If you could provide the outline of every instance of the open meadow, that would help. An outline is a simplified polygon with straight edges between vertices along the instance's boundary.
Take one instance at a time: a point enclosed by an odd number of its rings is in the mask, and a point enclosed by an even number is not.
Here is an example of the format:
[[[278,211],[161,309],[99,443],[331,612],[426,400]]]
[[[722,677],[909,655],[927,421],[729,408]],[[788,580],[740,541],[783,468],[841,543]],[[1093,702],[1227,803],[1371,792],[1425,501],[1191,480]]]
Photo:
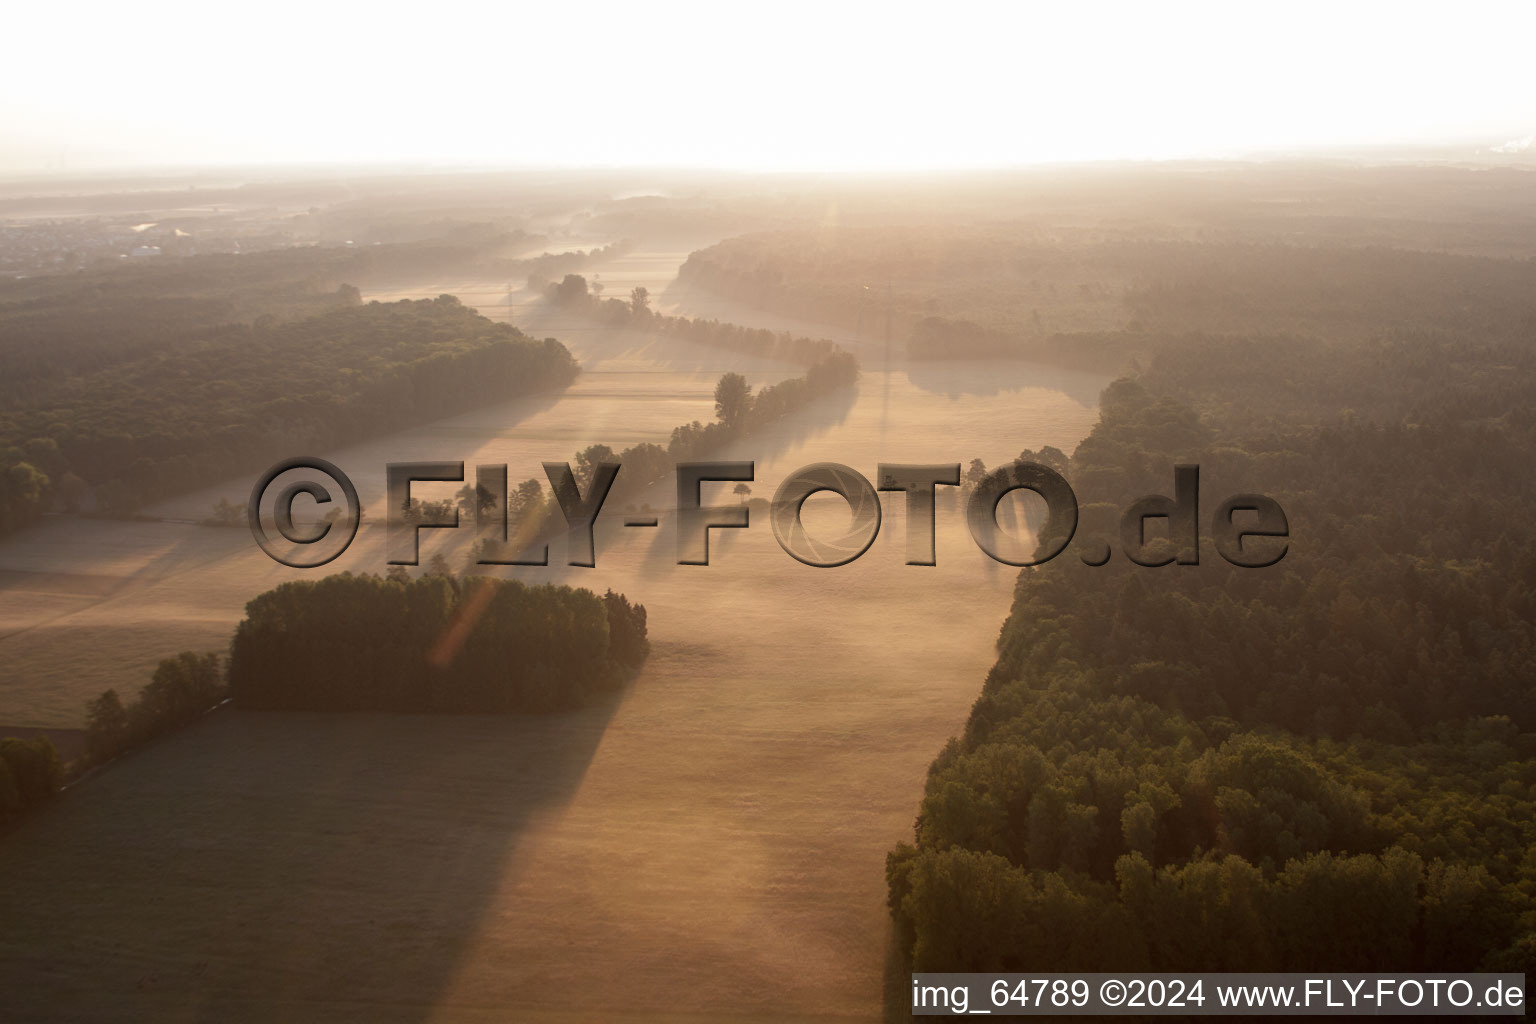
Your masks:
[[[878,542],[859,562],[830,570],[803,566],[777,547],[759,501],[750,530],[713,532],[710,567],[678,566],[670,519],[651,532],[599,521],[596,569],[563,568],[563,540],[552,543],[552,567],[501,572],[624,592],[648,606],[653,655],[618,701],[571,715],[511,720],[222,712],[78,786],[0,847],[0,915],[10,924],[0,983],[28,1007],[67,1006],[73,1019],[184,1018],[469,1020],[515,1004],[519,1019],[866,1019],[881,1014],[889,944],[881,866],[887,847],[907,832],[927,758],[958,726],[987,667],[1015,576],[977,551],[954,504],[941,502],[937,567],[904,566],[905,509],[890,501]],[[7,623],[5,700],[9,716],[37,724],[78,725],[84,701],[109,685],[130,690],[157,658],[184,648],[221,650],[250,595],[301,573],[270,562],[242,529],[59,518],[0,545]],[[873,476],[876,462],[1004,462],[1024,447],[1072,447],[1090,428],[1102,377],[1010,363],[884,368],[880,341],[847,336],[867,367],[855,392],[835,394],[719,453],[756,462],[755,502],[802,464],[839,460]],[[355,477],[365,509],[379,506],[385,462],[428,458],[507,463],[513,481],[592,442],[664,441],[672,425],[710,417],[713,382],[728,367],[760,386],[799,373],[797,366],[649,336],[536,320],[524,329],[566,337],[585,369],[567,392],[517,400],[325,455]],[[334,569],[383,572],[383,527],[366,524]],[[159,515],[188,518],[249,485],[239,479],[155,506]],[[424,532],[421,558],[443,549],[457,567],[467,545]],[[835,526],[837,511],[811,501],[806,518]],[[670,478],[647,493],[656,508],[670,507]]]

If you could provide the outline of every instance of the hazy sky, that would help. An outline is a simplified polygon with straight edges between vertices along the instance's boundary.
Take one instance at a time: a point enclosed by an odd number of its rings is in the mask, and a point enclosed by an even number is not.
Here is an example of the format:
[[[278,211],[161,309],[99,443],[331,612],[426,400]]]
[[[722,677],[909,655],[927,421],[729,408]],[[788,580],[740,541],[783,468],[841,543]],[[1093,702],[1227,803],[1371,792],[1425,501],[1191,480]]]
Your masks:
[[[841,4],[835,2],[577,3],[227,3],[114,0],[110,3],[23,3],[8,9],[6,57],[0,64],[0,170],[316,161],[529,164],[668,164],[780,169],[951,167],[1051,160],[1229,154],[1260,149],[1470,139],[1493,144],[1536,133],[1536,2],[1447,2],[1435,10],[1408,2],[1249,3],[961,2]]]

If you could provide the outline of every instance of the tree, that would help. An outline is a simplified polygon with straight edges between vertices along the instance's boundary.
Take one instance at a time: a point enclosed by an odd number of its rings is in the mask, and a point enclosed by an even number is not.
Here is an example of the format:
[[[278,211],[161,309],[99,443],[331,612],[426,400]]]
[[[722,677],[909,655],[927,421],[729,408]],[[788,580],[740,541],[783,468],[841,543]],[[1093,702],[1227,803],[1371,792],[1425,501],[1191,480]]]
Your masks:
[[[386,572],[386,580],[391,582],[404,584],[410,582],[411,577],[409,572],[405,565],[391,565]]]
[[[561,282],[553,288],[553,294],[556,302],[561,305],[579,305],[585,303],[589,297],[588,283],[583,276],[576,274],[567,274]]]
[[[741,426],[752,405],[751,387],[740,373],[728,372],[720,378],[714,393],[716,415],[720,422],[728,428],[733,429]]]
[[[225,526],[244,526],[247,520],[247,505],[233,503],[222,497],[213,506],[210,522],[216,525]]]
[[[648,316],[651,312],[649,305],[649,290],[643,286],[637,286],[631,290],[631,298],[630,303],[632,315],[642,318]]]
[[[108,689],[88,704],[88,724],[87,729],[88,745],[94,759],[100,760],[111,757],[121,750],[127,741],[130,722],[128,714],[115,689]]]
[[[17,503],[36,504],[40,502],[49,482],[48,477],[28,462],[21,462],[9,467],[4,474],[4,484],[8,501]]]
[[[738,483],[733,489],[733,493],[737,494],[743,504],[751,493],[751,489],[746,483]]]
[[[609,655],[617,663],[628,668],[637,668],[646,658],[650,650],[647,638],[647,615],[645,607],[637,603],[632,605],[625,596],[614,592],[610,589],[605,592],[603,598],[609,629]]]
[[[963,479],[964,484],[967,489],[975,489],[987,478],[987,470],[983,461],[978,458],[972,458]]]
[[[327,523],[339,523],[348,516],[347,510],[338,503],[332,501],[332,507],[326,512],[322,518]],[[365,518],[366,509],[360,502],[357,508],[355,518],[357,523],[360,527]],[[245,506],[235,506],[241,516],[245,516]],[[230,525],[243,525],[243,518],[240,523]]]
[[[62,764],[52,741],[45,737],[27,740],[11,737],[0,740],[0,759],[6,763],[20,799],[20,808],[25,809],[37,806],[51,798],[61,786],[63,775]]]
[[[592,480],[600,463],[616,461],[616,456],[612,449],[604,444],[592,444],[576,455],[575,477],[584,489]]]
[[[457,491],[455,496],[462,511],[467,515],[476,516],[481,512],[494,507],[497,500],[497,496],[480,484],[466,484]]]
[[[521,483],[509,497],[508,505],[510,525],[515,528],[519,526],[544,506],[543,485],[535,478],[529,478]]]
[[[214,705],[223,695],[223,682],[219,656],[211,653],[201,655],[187,650],[173,658],[162,660],[149,683],[142,689],[135,708],[147,732],[155,733],[192,720]]]

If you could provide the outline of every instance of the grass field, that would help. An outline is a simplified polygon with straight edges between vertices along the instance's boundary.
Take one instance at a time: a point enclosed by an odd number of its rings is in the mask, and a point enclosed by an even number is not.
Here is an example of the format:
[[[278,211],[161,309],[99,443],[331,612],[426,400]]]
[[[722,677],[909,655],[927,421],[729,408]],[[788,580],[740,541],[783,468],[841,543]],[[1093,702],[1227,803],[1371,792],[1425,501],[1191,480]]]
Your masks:
[[[814,678],[762,692],[785,665],[749,666],[735,679],[721,675],[730,652],[672,641],[618,703],[551,719],[217,713],[187,731],[109,767],[0,843],[0,1001],[7,1019],[395,1020],[506,1019],[622,1019],[621,1010],[645,1011],[645,1019],[788,1019],[811,1006],[858,1020],[879,1015],[886,932],[878,869],[887,837],[903,826],[926,752],[953,717],[954,694],[974,677],[908,691],[900,702],[823,689]],[[889,690],[860,671],[865,686]]]
[[[882,869],[886,849],[909,832],[927,761],[960,724],[989,663],[1016,573],[981,556],[951,508],[938,534],[938,567],[906,567],[903,503],[889,502],[878,541],[860,561],[832,571],[805,567],[780,550],[766,522],[712,537],[710,567],[678,567],[672,533],[598,524],[598,569],[521,571],[519,578],[616,588],[648,606],[654,652],[637,679],[613,704],[566,717],[518,719],[260,714],[223,710],[180,734],[107,767],[0,842],[0,1020],[872,1020],[883,1016],[891,940]],[[0,546],[0,565],[17,574],[1,612],[23,628],[0,643],[12,669],[0,699],[57,707],[56,722],[154,648],[221,647],[246,598],[292,573],[261,557],[243,530],[60,520],[45,547]],[[997,461],[1045,443],[1070,448],[1092,425],[1099,378],[985,364],[885,371],[867,357],[857,393],[825,399],[720,454],[758,461],[753,498],[766,498],[793,468],[828,459],[873,471],[877,461]],[[598,440],[623,445],[707,412],[719,353],[691,353],[644,338],[591,334],[582,361],[595,368],[567,395],[517,415],[489,409],[336,458],[356,473],[366,507],[389,459],[450,457],[527,466]],[[367,528],[337,567],[382,571],[382,530]],[[797,367],[749,366],[754,384],[796,374]],[[167,503],[166,515],[212,501],[217,490]]]

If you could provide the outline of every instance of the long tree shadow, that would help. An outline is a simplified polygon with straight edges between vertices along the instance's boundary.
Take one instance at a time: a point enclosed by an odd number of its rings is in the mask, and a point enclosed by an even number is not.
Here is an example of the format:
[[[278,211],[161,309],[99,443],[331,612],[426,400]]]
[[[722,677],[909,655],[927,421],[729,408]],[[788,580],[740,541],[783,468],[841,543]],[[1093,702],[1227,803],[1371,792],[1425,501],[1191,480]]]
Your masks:
[[[459,440],[481,443],[496,433],[503,433],[550,410],[568,397],[573,384],[514,396],[503,400],[478,404],[456,413],[420,422],[399,421],[381,433],[321,447],[321,451],[273,449],[270,457],[246,464],[241,474],[208,482],[145,506],[146,514],[177,519],[206,517],[219,498],[243,505],[262,470],[280,458],[319,454],[358,478],[365,508],[382,495],[382,487],[371,487],[383,463],[414,458],[443,458],[444,443]]]
[[[0,981],[19,1017],[286,1021],[296,1016],[408,1021],[429,1019],[468,954],[498,891],[515,881],[516,848],[531,826],[572,800],[622,696],[612,696],[579,712],[546,716],[362,715],[220,711],[175,737],[129,757],[75,790],[0,846],[0,914],[34,963],[0,954]]]
[[[765,427],[761,431],[733,441],[707,457],[723,461],[751,460],[761,467],[775,456],[795,448],[843,423],[857,402],[860,386],[854,385],[822,397]],[[675,477],[669,476],[647,487],[640,500],[658,512],[661,526],[645,546],[644,571],[647,576],[674,571],[678,551],[674,516],[676,503]],[[712,530],[711,551],[725,552],[740,541],[741,530]],[[750,526],[767,527],[768,502],[760,495],[748,502]],[[612,518],[599,524],[599,540],[617,540],[623,527]],[[725,484],[715,484],[720,493],[703,497],[706,504],[718,499],[728,490]],[[759,488],[771,481],[757,481]],[[725,507],[736,507],[728,500]]]

